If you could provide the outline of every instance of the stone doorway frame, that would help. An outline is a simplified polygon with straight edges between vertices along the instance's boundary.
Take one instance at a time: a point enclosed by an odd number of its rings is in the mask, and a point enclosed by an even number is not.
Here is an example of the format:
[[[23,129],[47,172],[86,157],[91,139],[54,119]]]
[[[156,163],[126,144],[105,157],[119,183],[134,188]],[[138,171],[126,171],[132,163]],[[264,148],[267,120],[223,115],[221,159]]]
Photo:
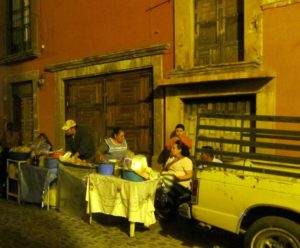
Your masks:
[[[144,48],[125,51],[106,55],[94,56],[48,66],[45,70],[54,73],[55,93],[56,98],[55,103],[56,114],[55,119],[55,134],[57,138],[56,147],[64,147],[64,138],[61,134],[61,127],[65,120],[65,80],[109,74],[144,69],[151,69],[153,74],[153,93],[154,91],[153,102],[154,123],[153,130],[153,144],[156,144],[153,148],[152,166],[155,166],[155,162],[158,155],[164,147],[164,107],[163,90],[157,87],[158,80],[163,79],[163,54],[169,48],[169,44],[162,44]]]

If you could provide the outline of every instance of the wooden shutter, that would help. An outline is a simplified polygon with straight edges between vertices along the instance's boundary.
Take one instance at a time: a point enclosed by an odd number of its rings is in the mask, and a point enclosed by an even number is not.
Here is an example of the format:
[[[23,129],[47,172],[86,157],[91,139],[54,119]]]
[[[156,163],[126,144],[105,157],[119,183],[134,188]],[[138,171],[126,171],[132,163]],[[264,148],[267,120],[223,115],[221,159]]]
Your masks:
[[[195,65],[205,65],[239,61],[243,59],[243,15],[244,9],[242,0],[196,0],[195,9]]]
[[[30,0],[12,0],[14,1],[9,1],[10,5],[10,19],[11,27],[10,25],[11,49],[11,53],[23,52],[31,48],[31,12],[31,4]]]
[[[219,62],[220,52],[219,46],[218,35],[219,35],[218,28],[218,15],[217,2],[214,0],[210,0],[206,1],[202,0],[198,0],[196,3],[196,7],[195,16],[196,20],[195,25],[196,30],[195,31],[195,65],[199,65],[214,64]]]
[[[239,61],[243,59],[243,38],[244,34],[243,30],[243,17],[244,19],[243,10],[243,5],[241,0],[237,1],[238,0],[226,0],[224,3],[224,17],[223,24],[225,28],[224,32],[223,53],[224,58],[224,62],[232,62]]]

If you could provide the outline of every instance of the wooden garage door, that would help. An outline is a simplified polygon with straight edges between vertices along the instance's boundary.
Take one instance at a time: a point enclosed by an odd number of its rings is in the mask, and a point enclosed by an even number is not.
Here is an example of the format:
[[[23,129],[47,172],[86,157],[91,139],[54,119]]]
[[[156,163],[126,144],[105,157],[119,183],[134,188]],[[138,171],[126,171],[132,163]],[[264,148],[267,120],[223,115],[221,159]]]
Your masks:
[[[79,124],[91,127],[94,133],[96,147],[106,137],[110,136],[113,128],[117,126],[125,130],[126,139],[131,150],[136,153],[143,154],[150,158],[152,155],[152,110],[152,76],[150,71],[139,71],[135,72],[123,73],[112,75],[72,80],[66,82],[66,118],[74,118]]]

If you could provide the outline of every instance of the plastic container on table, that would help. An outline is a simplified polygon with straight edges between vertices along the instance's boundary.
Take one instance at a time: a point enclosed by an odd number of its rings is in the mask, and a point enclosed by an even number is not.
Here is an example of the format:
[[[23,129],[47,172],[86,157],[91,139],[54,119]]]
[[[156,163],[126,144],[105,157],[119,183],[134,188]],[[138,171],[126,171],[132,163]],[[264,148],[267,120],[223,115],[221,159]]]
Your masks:
[[[48,157],[47,159],[46,157],[45,167],[49,169],[54,169],[58,168],[59,161],[58,158],[56,158]]]
[[[98,165],[98,173],[104,175],[113,175],[114,173],[114,171],[115,163],[109,162],[103,162]]]
[[[30,151],[29,153],[17,152],[9,152],[8,157],[8,158],[13,160],[22,161],[27,160],[30,156]]]
[[[122,171],[122,178],[130,181],[141,182],[145,180],[144,178],[140,176],[132,170],[128,170],[124,169]]]

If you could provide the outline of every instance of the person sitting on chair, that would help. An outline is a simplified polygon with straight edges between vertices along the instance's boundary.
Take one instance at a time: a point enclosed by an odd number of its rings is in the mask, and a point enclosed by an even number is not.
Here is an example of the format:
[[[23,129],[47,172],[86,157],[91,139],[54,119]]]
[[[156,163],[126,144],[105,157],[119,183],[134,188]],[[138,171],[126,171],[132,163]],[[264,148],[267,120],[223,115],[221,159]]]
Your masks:
[[[31,147],[32,152],[32,156],[43,154],[45,154],[49,153],[52,149],[52,144],[49,139],[45,133],[40,133],[35,140],[32,146]]]
[[[201,162],[210,162],[219,163],[223,163],[222,161],[214,156],[214,152],[213,147],[209,146],[201,146],[203,147],[201,148],[206,150],[202,151],[200,156]],[[205,167],[207,166],[205,165],[204,165]]]
[[[171,155],[167,161],[161,173],[162,177],[161,187],[157,190],[157,196],[155,204],[156,205],[156,209],[160,217],[166,220],[171,220],[176,218],[177,211],[180,204],[184,202],[189,201],[191,193],[190,189],[191,185],[191,180],[193,173],[193,163],[189,156],[189,149],[184,143],[177,139],[173,145],[171,151]]]
[[[182,186],[189,189],[192,176],[193,169],[193,165],[192,161],[189,157],[190,153],[188,148],[184,143],[179,140],[176,140],[172,147],[170,156],[165,165],[163,169],[161,174],[164,175],[171,175],[173,176],[173,180]]]

